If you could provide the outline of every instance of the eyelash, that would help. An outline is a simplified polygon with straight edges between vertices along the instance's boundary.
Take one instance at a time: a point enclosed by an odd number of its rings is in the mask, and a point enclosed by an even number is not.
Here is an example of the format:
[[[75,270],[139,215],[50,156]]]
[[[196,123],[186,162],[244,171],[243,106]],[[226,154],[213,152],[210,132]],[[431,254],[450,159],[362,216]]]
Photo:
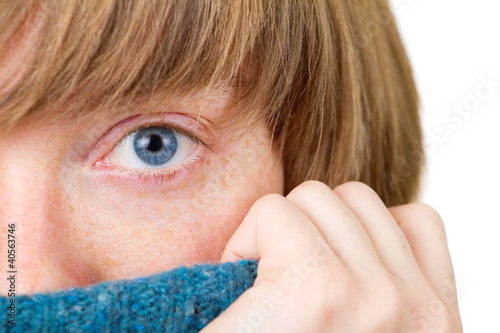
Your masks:
[[[172,123],[157,121],[151,121],[145,123],[139,124],[130,128],[125,131],[122,137],[119,142],[128,136],[139,130],[151,127],[161,127],[169,130],[178,135],[184,136],[190,139],[194,142],[212,151],[214,150],[207,144],[192,132]]]
[[[116,172],[125,173],[134,177],[145,183],[152,182],[160,184],[164,181],[171,181],[175,180],[176,174],[180,171],[186,169],[192,172],[196,176],[193,166],[201,162],[206,164],[207,160],[199,152],[187,162],[182,163],[173,170],[146,172],[132,169],[116,167],[114,168]],[[172,123],[163,121],[152,121],[140,124],[139,124],[130,128],[123,132],[120,139],[114,145],[111,151],[123,140],[135,132],[150,127],[162,127],[172,132],[177,135],[183,136],[191,140],[196,144],[203,147],[216,154],[213,148],[192,132]],[[101,158],[96,164],[106,157],[109,152]]]
[[[187,170],[191,171],[196,177],[197,175],[193,168],[190,166],[199,162],[206,162],[208,161],[199,154],[196,154],[196,156],[186,163],[182,164],[174,170],[166,173],[162,172],[143,172],[139,171],[121,170],[131,174],[135,174],[140,181],[147,182],[151,182],[151,177],[155,183],[161,184],[164,180],[171,181],[175,180],[175,176],[177,172],[184,169],[189,169]]]

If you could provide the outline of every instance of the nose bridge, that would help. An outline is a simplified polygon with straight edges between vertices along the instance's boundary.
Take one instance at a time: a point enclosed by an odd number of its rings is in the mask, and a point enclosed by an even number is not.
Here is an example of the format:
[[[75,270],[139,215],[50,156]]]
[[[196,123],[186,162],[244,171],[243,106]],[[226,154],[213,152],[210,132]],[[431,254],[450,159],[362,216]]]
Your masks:
[[[66,242],[64,236],[66,228],[64,218],[59,214],[61,203],[53,170],[48,162],[50,158],[47,147],[43,147],[43,140],[26,142],[30,140],[36,140],[37,133],[33,133],[26,136],[18,135],[13,135],[3,141],[4,145],[0,150],[2,161],[0,165],[0,240],[2,255],[0,267],[4,273],[11,270],[10,264],[7,260],[7,249],[12,250],[8,246],[8,235],[13,234],[15,254],[14,269],[17,273],[16,286],[16,294],[30,294],[34,292],[47,292],[69,286],[73,284],[64,268],[64,263],[67,259],[62,256]],[[9,281],[0,278],[0,294],[5,294]],[[8,227],[14,225],[14,229]]]

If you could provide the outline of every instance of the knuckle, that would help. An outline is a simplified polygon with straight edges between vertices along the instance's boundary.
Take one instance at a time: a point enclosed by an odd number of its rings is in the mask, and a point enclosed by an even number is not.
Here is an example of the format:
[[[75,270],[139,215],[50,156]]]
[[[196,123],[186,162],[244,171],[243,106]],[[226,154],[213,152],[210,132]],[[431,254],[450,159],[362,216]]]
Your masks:
[[[437,331],[442,332],[457,332],[456,328],[452,320],[451,316],[447,315],[442,315],[437,321],[436,325]]]
[[[263,196],[256,200],[251,208],[259,210],[269,208],[276,208],[276,206],[280,206],[286,203],[287,201],[285,197],[279,194],[275,193],[271,193]]]
[[[376,328],[375,332],[382,332],[391,331],[401,326],[404,314],[403,307],[404,309],[403,298],[398,288],[392,283],[387,283],[381,290],[382,294],[378,297],[383,301],[376,309],[377,315],[374,319],[373,327]],[[372,303],[377,305],[377,302]]]
[[[325,314],[325,319],[328,321],[332,320],[334,315],[342,312],[355,298],[355,292],[356,288],[353,280],[348,273],[340,273],[333,268],[329,267],[322,270],[313,283],[319,287],[318,298],[318,310]]]
[[[361,182],[357,181],[350,181],[345,183],[344,183],[334,188],[334,192],[341,197],[347,195],[365,194],[374,195],[378,195],[372,188],[365,184]]]
[[[249,221],[252,221],[256,224],[258,229],[263,228],[267,231],[268,226],[268,222],[272,221],[276,225],[281,225],[281,227],[286,227],[287,218],[294,218],[297,212],[293,210],[293,204],[283,196],[279,194],[272,193],[270,194],[266,194],[255,201],[247,215],[252,217]]]
[[[451,317],[445,305],[442,301],[438,299],[434,299],[426,308],[424,315],[425,318],[427,318],[430,327],[431,327],[437,331],[442,332],[449,332],[453,331],[453,322]]]
[[[407,211],[407,216],[412,216],[412,219],[409,219],[410,223],[418,224],[418,226],[435,231],[437,231],[444,235],[445,233],[445,226],[443,221],[441,217],[437,211],[432,207],[424,203],[418,202],[416,203],[411,203],[404,206]]]
[[[328,327],[332,325],[337,317],[342,314],[349,305],[355,298],[355,291],[356,289],[348,271],[340,270],[333,265],[326,263],[319,267],[301,283],[300,290],[296,290],[292,293],[300,298],[300,302],[307,305],[309,313],[314,314],[318,324],[322,327]]]
[[[296,187],[289,193],[287,197],[295,197],[309,194],[311,191],[314,192],[331,192],[331,188],[327,185],[326,184],[316,180],[309,180],[302,183]]]
[[[440,218],[440,217],[437,211],[431,206],[425,203],[421,202],[413,202],[415,203],[410,203],[406,205],[412,212],[423,215],[433,216],[436,218]]]
[[[429,303],[424,304],[421,308],[413,311],[411,317],[410,326],[415,329],[434,332],[457,332],[458,327],[455,325],[451,316],[442,302],[438,300],[434,300]]]

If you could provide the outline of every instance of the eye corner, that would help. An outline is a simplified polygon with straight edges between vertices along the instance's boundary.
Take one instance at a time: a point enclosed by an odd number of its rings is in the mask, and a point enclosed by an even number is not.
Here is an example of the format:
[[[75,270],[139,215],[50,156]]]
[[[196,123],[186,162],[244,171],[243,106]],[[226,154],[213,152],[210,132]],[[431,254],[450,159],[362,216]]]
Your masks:
[[[110,166],[108,161],[107,160],[105,156],[102,158],[101,158],[92,164],[92,167],[98,167],[98,168],[102,167],[106,167]]]

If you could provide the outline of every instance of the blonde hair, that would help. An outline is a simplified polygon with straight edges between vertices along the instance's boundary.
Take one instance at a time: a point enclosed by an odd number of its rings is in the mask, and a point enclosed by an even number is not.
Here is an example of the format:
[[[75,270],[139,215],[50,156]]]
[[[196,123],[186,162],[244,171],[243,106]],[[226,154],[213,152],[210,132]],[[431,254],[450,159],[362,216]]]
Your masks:
[[[174,94],[229,87],[237,92],[233,110],[223,122],[228,126],[266,121],[271,128],[285,167],[285,192],[307,179],[317,179],[333,187],[349,180],[358,180],[371,186],[389,206],[414,200],[417,194],[423,158],[417,94],[410,66],[386,0],[303,0],[179,1],[154,0],[142,1],[103,0],[73,1],[14,1],[0,2],[0,50],[6,49],[17,30],[29,25],[38,35],[25,58],[26,68],[17,84],[0,97],[0,125],[4,132],[29,116],[75,117],[90,113],[117,110],[118,106],[148,100],[155,96],[165,99]]]

